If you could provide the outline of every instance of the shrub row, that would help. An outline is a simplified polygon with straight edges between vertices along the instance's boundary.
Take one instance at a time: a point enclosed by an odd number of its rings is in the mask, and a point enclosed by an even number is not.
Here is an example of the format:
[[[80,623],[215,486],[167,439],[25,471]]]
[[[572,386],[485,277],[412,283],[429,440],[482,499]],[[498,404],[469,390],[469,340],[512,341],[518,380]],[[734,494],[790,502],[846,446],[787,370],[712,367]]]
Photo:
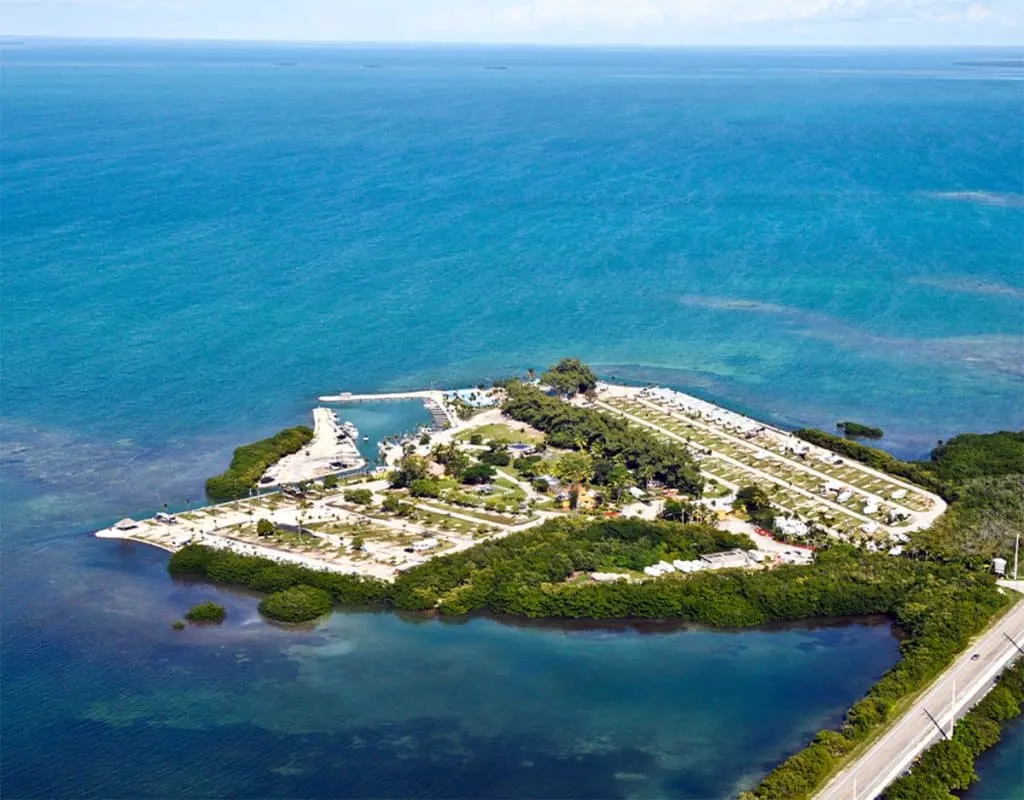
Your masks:
[[[278,592],[295,586],[304,585],[324,590],[336,604],[349,606],[378,606],[387,601],[388,584],[373,578],[314,570],[295,564],[279,563],[269,559],[242,555],[197,545],[188,545],[171,556],[168,569],[172,576],[208,580],[214,583],[243,587],[269,593]]]

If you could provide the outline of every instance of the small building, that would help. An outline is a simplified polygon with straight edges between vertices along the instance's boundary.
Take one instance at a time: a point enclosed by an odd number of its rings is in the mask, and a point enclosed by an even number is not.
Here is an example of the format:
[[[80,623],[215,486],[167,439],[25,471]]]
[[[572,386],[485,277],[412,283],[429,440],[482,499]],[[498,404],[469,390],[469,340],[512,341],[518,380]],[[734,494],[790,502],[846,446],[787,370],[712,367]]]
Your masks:
[[[869,522],[860,526],[860,530],[867,535],[873,535],[878,531],[879,527],[877,523],[873,522]]]
[[[414,542],[411,546],[414,551],[421,552],[432,549],[438,545],[438,539],[431,537]]]
[[[848,490],[843,490],[838,494],[837,498],[837,502],[841,504],[846,502],[850,500],[853,496],[852,491]]]
[[[175,515],[163,512],[158,512],[154,517],[157,522],[169,524],[173,524],[177,522],[177,519]]]
[[[138,523],[130,518],[124,518],[116,523],[113,527],[118,530],[123,531],[132,530],[138,528]]]
[[[992,560],[993,571],[996,575],[1003,576],[1006,574],[1007,560],[1003,558],[997,557]]]
[[[630,576],[628,574],[595,572],[590,575],[590,580],[600,583],[612,583],[621,580],[629,580]]]
[[[718,569],[741,568],[750,566],[751,562],[745,551],[738,549],[702,555],[700,556],[700,560],[706,564],[706,569]]]
[[[892,556],[898,556],[902,555],[904,551],[904,547],[901,545],[897,545],[889,549],[888,554]]]
[[[899,489],[894,491],[890,495],[892,499],[897,500],[904,499],[907,495],[907,490],[903,489]]]
[[[634,499],[638,500],[644,497],[646,493],[639,488],[634,486],[629,488],[628,492]]]

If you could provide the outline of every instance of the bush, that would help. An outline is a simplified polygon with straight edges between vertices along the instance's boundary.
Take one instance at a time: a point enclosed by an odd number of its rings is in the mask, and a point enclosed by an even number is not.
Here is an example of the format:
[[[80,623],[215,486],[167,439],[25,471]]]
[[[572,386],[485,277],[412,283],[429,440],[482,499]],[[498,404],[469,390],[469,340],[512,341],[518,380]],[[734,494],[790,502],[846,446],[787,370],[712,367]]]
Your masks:
[[[373,492],[368,489],[353,489],[345,491],[343,496],[345,501],[361,505],[371,505],[373,497]]]
[[[206,602],[194,606],[187,612],[185,616],[188,621],[200,623],[220,623],[226,618],[226,612],[223,606],[212,602]]]
[[[495,466],[508,466],[511,462],[511,456],[507,450],[501,449],[492,449],[479,454],[479,460],[484,464]]]
[[[265,518],[262,518],[257,521],[256,530],[258,537],[266,537],[273,536],[275,532],[275,527],[271,521]]]
[[[441,485],[436,479],[428,478],[414,480],[410,486],[410,493],[416,497],[423,497],[436,498],[440,496],[441,492]]]
[[[339,484],[338,476],[332,474],[324,477],[322,481],[323,487],[326,490],[333,490],[337,488]]]
[[[185,622],[178,620],[171,624],[172,629],[176,631],[180,631],[185,630],[186,626]]]
[[[330,593],[322,589],[306,585],[298,585],[272,594],[260,602],[259,611],[266,616],[279,621],[292,623],[308,621],[329,613],[333,607]]]
[[[481,445],[483,442],[483,438],[482,434],[478,433],[472,433],[469,438],[469,443],[472,445]]]
[[[471,467],[463,472],[461,479],[462,483],[473,485],[489,483],[496,475],[496,471],[492,466],[485,464],[479,464]]]
[[[215,502],[222,502],[245,497],[251,488],[255,486],[267,468],[285,456],[297,452],[308,444],[313,436],[313,431],[307,426],[298,426],[281,431],[275,436],[235,449],[229,468],[224,473],[206,480],[205,490],[208,497]]]

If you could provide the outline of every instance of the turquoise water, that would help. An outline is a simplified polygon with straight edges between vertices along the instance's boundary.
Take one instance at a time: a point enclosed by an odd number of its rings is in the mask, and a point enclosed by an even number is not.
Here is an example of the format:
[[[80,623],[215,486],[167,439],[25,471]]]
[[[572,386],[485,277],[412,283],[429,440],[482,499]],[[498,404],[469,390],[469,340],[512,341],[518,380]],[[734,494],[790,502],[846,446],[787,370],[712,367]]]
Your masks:
[[[1019,73],[956,63],[999,57],[998,53],[603,51],[49,44],[4,48],[0,201],[3,449],[0,494],[5,795],[368,796],[723,796],[764,771],[839,713],[896,657],[884,626],[737,634],[546,631],[478,621],[456,627],[376,615],[338,615],[316,633],[281,632],[255,620],[255,600],[168,582],[160,552],[94,541],[87,532],[114,519],[193,501],[238,443],[305,420],[319,393],[481,382],[573,353],[612,377],[665,382],[780,423],[828,425],[846,417],[884,426],[892,449],[914,457],[956,431],[1021,427],[1024,206]],[[196,597],[226,597],[233,614],[228,629],[172,635],[167,625]],[[356,424],[375,437],[426,419],[419,405],[380,405],[352,409]]]

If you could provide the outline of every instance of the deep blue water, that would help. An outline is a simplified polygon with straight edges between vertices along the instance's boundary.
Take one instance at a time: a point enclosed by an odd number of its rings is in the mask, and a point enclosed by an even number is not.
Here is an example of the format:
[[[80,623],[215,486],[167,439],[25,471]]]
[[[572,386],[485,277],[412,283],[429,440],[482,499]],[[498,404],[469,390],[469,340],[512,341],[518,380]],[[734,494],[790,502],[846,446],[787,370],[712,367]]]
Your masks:
[[[850,704],[896,656],[887,629],[873,626],[733,634],[535,630],[480,620],[464,625],[418,624],[383,615],[338,615],[315,633],[282,632],[256,620],[254,599],[169,583],[161,552],[94,541],[87,532],[119,517],[195,500],[236,444],[304,420],[321,392],[474,383],[579,354],[610,377],[667,382],[779,423],[829,426],[845,417],[881,425],[897,453],[921,456],[938,437],[1024,425],[1020,336],[1024,319],[1024,148],[1020,74],[959,63],[1000,57],[1000,53],[412,49],[190,45],[29,45],[4,48],[0,110],[0,273],[3,436],[0,529],[3,581],[3,788],[5,796],[723,796],[755,778]],[[195,597],[224,596],[233,614],[226,629],[173,634],[167,626]],[[423,420],[419,406],[381,405],[352,410],[357,424],[375,437]],[[1008,769],[990,783],[993,799],[1024,788]]]

